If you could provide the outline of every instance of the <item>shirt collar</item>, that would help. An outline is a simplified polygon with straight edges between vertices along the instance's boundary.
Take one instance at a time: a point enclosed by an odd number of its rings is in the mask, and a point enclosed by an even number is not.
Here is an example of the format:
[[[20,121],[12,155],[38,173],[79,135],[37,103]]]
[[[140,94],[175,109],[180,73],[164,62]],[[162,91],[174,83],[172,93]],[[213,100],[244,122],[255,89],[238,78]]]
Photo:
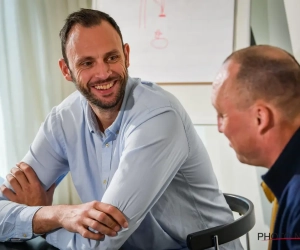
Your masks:
[[[294,175],[299,172],[300,156],[299,158],[300,142],[300,127],[292,137],[276,161],[266,174],[261,177],[272,191],[279,201],[285,188]]]
[[[119,131],[121,124],[126,105],[127,102],[131,95],[132,90],[140,81],[140,79],[136,78],[131,78],[129,77],[127,82],[126,85],[125,92],[121,107],[117,117],[113,123],[112,122],[111,126],[106,129],[107,132],[107,130],[115,135],[119,133]],[[84,96],[81,95],[81,100],[82,100],[84,104],[85,116],[89,130],[92,133],[99,131],[96,117],[91,107]]]

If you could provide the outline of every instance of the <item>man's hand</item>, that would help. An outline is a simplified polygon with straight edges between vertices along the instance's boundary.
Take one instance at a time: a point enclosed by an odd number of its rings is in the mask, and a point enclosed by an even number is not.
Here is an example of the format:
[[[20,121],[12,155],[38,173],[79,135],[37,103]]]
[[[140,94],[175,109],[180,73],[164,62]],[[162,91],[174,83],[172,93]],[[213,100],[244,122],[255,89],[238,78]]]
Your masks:
[[[48,206],[52,204],[53,196],[55,188],[55,183],[50,187],[48,191],[44,190],[36,174],[32,168],[27,164],[22,162],[16,165],[18,166],[11,169],[11,173],[6,176],[7,181],[8,181],[14,190],[14,192],[3,184],[0,188],[2,192],[9,200],[20,204],[24,204],[30,206]]]
[[[83,237],[93,239],[99,239],[99,233],[103,235],[115,236],[119,230],[123,227],[128,227],[126,219],[122,213],[115,207],[111,205],[96,201],[91,202],[79,205],[76,205],[62,213],[61,222],[62,227],[72,232],[76,232],[80,233]],[[88,229],[92,229],[100,233],[93,232]]]
[[[71,232],[79,233],[85,238],[96,240],[100,240],[104,238],[104,235],[115,236],[122,227],[127,228],[128,224],[124,215],[114,206],[97,201],[90,202],[78,205],[61,205],[48,207],[44,207],[37,211],[33,219],[33,232],[39,234],[43,234],[55,229],[62,227]]]

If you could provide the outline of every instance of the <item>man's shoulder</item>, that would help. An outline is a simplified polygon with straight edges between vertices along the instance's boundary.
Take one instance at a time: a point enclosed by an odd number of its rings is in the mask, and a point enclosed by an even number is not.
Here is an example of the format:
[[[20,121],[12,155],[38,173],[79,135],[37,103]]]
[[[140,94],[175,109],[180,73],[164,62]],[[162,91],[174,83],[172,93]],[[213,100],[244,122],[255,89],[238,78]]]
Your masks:
[[[57,110],[62,110],[71,109],[75,106],[80,105],[81,101],[82,101],[82,97],[78,91],[76,91],[72,93],[67,97],[57,106]]]
[[[289,182],[288,187],[287,187],[289,192],[290,198],[297,199],[300,201],[300,196],[295,194],[298,194],[300,189],[300,173],[296,173],[291,179]],[[293,197],[293,195],[296,195],[296,197]]]
[[[298,236],[299,238],[300,234],[300,198],[298,194],[299,193],[300,185],[300,176],[299,174],[295,174],[291,180],[286,188],[284,197],[285,195],[284,203],[280,204],[279,208],[282,212],[281,213],[281,222],[279,226],[284,228],[281,229],[286,231],[283,232],[286,233],[290,235],[290,237],[295,237],[295,232]]]
[[[184,110],[177,98],[157,84],[153,82],[137,79],[133,79],[137,82],[131,93],[128,99],[132,98],[134,102],[134,108],[142,108],[146,112],[150,112],[159,109],[167,109]]]
[[[53,107],[50,113],[51,116],[60,116],[68,114],[73,114],[80,113],[82,109],[79,107],[82,107],[82,103],[84,100],[78,91],[76,91],[72,93],[67,97],[60,103],[57,106]]]
[[[299,194],[300,186],[300,174],[298,173],[291,178],[284,192],[285,199],[285,206],[289,207],[291,209],[296,208],[300,213],[300,196],[297,194]]]
[[[54,121],[55,123],[60,121],[61,125],[63,120],[67,125],[69,120],[71,122],[75,120],[77,121],[81,119],[82,119],[82,113],[83,107],[82,103],[84,100],[78,91],[75,91],[67,97],[59,104],[57,106],[53,107],[51,111],[48,115],[46,120],[50,121],[51,125]]]

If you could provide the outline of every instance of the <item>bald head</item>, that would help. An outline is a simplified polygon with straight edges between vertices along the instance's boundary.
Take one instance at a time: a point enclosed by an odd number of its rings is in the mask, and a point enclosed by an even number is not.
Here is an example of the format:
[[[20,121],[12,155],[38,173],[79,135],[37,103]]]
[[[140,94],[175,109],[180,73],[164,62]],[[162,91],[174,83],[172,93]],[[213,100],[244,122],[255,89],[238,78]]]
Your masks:
[[[240,100],[243,105],[249,106],[257,100],[263,100],[273,105],[280,110],[287,117],[292,119],[300,115],[300,66],[293,56],[287,52],[279,48],[265,45],[260,45],[258,46],[252,46],[232,53],[225,61],[224,65],[228,65],[230,72],[230,67],[235,69],[234,77],[231,80],[229,85],[239,92],[237,94],[241,100]]]
[[[241,63],[248,59],[253,59],[251,60],[266,58],[264,59],[275,60],[285,60],[290,61],[290,63],[294,64],[294,66],[298,67],[300,66],[296,60],[291,54],[284,50],[277,47],[272,46],[268,45],[259,45],[255,46],[252,46],[242,49],[236,51],[231,54],[225,61],[225,62],[231,59]]]

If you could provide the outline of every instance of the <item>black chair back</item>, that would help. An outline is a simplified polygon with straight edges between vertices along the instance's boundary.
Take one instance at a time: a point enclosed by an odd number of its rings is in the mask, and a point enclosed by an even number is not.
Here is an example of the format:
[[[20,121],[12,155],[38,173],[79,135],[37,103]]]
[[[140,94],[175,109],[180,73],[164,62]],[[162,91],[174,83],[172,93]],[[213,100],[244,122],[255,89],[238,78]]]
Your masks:
[[[187,237],[187,245],[189,249],[194,250],[200,250],[215,247],[215,249],[219,249],[218,246],[236,239],[246,234],[247,245],[247,249],[250,250],[249,236],[248,232],[252,229],[255,224],[255,219],[254,206],[252,202],[246,198],[237,195],[231,194],[224,194],[226,200],[228,204],[232,211],[237,212],[242,216],[233,222],[225,225],[221,225],[216,227],[189,234]]]

